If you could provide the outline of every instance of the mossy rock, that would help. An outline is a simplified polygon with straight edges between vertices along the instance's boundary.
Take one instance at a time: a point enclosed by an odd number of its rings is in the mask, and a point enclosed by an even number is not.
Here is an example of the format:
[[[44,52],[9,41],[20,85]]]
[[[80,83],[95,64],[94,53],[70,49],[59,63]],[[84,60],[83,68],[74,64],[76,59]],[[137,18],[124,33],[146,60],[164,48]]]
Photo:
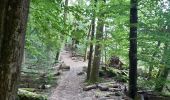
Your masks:
[[[28,91],[24,89],[19,89],[18,92],[18,100],[47,100],[47,96],[43,96],[43,95],[32,92]]]

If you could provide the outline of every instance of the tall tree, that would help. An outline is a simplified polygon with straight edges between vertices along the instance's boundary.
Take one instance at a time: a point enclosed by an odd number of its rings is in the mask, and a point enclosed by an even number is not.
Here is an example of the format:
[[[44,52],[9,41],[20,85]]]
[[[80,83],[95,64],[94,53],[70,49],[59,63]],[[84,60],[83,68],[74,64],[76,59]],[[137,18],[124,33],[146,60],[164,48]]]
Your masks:
[[[129,96],[133,99],[134,99],[137,93],[137,25],[138,21],[137,8],[137,4],[138,4],[137,0],[131,0],[130,3],[130,32],[129,37],[130,41],[129,54]]]
[[[25,39],[25,35],[27,19],[28,16],[29,0],[0,0],[0,100],[14,100],[16,99],[17,89],[17,85],[18,83],[20,70],[22,59],[24,49]]]
[[[102,41],[103,37],[103,30],[104,26],[103,15],[105,14],[101,13],[100,12],[98,19],[98,24],[96,34],[96,39],[97,43],[96,41],[94,56],[93,65],[91,69],[91,71],[90,82],[94,83],[95,82],[98,80],[99,73],[99,69],[101,57],[101,53],[102,49],[101,51],[101,45],[100,41]],[[103,4],[103,0],[101,3]]]
[[[87,75],[87,80],[91,79],[90,78],[91,70],[92,61],[93,57],[93,43],[92,43],[94,39],[95,30],[96,24],[95,26],[96,19],[95,21],[96,17],[96,13],[95,9],[96,5],[96,2],[91,2],[95,5],[92,6],[94,6],[92,19],[91,26],[91,41],[89,55],[88,62]]]

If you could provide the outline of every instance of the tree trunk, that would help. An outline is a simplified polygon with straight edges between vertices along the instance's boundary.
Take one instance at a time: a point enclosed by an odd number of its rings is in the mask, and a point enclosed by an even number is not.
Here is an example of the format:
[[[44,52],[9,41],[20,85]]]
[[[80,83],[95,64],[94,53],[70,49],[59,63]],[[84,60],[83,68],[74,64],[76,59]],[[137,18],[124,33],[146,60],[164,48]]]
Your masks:
[[[94,6],[93,13],[92,21],[91,24],[92,22],[91,27],[91,41],[89,55],[88,62],[87,75],[87,80],[89,81],[91,74],[91,70],[93,55],[93,43],[95,31],[96,25],[95,26],[96,18],[96,11],[95,11],[97,0],[92,0],[93,6]]]
[[[57,50],[55,61],[56,64],[59,59],[59,56],[60,52],[58,51]]]
[[[158,77],[158,81],[156,81],[155,90],[155,91],[160,92],[162,91],[164,86],[165,86],[167,77],[168,77],[169,72],[170,68],[169,70],[170,63],[169,58],[170,54],[169,53],[170,49],[168,44],[166,43],[165,42],[164,52],[163,59],[162,57],[163,61],[164,68],[162,69],[163,68],[158,69],[161,71],[159,71],[160,73]]]
[[[92,20],[92,24],[90,25],[92,25],[91,34],[91,41],[89,55],[88,62],[87,75],[87,80],[89,80],[91,71],[91,67],[93,56],[93,45],[92,41],[94,40],[95,28],[95,15]]]
[[[152,71],[154,67],[153,64],[150,64],[149,69],[148,76],[148,80],[152,78]],[[155,56],[157,55],[157,51],[154,51],[154,53],[153,53],[151,61],[153,61]],[[159,40],[156,48],[156,50],[160,47],[161,42]]]
[[[105,67],[107,67],[107,45],[105,43],[104,55],[105,63]],[[107,32],[105,32],[105,40],[107,40],[107,36],[108,38],[107,33]]]
[[[88,44],[86,42],[85,46],[86,44],[85,50],[84,61],[88,60],[87,59],[88,51]],[[90,24],[89,31],[87,37],[87,41],[88,41],[90,36],[91,30],[91,26]]]
[[[131,5],[130,12],[130,36],[129,34],[130,42],[129,57],[129,95],[132,99],[136,99],[135,98],[137,94],[137,22],[138,18],[137,13],[137,0],[131,0],[130,5]]]
[[[99,73],[99,69],[101,56],[101,46],[100,41],[102,41],[103,33],[103,26],[104,26],[103,22],[99,17],[98,21],[98,25],[97,29],[96,36],[97,43],[95,47],[95,52],[94,56],[93,65],[91,71],[90,82],[94,83],[97,82]]]
[[[93,65],[91,69],[90,80],[90,82],[94,83],[98,81],[99,73],[99,69],[101,57],[102,50],[101,49],[101,43],[100,42],[102,41],[103,37],[103,28],[104,28],[103,15],[105,14],[101,13],[98,19],[98,23],[96,35],[96,40],[97,42],[95,46],[95,51],[94,56]]]
[[[20,74],[20,69],[22,61],[24,48],[25,40],[25,35],[27,19],[28,16],[29,0],[1,0],[0,3],[0,100],[15,100],[16,98],[17,90],[17,86]]]

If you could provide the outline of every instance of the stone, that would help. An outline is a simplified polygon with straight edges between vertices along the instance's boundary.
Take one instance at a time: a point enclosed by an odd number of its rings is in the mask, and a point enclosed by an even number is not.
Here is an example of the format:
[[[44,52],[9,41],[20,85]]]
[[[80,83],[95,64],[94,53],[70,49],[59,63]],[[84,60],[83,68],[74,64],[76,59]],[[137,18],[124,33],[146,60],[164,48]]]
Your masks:
[[[62,74],[60,73],[62,72],[58,71],[54,74],[54,76],[58,76]]]
[[[120,88],[120,86],[116,84],[115,84],[111,87],[116,88]]]
[[[60,68],[60,69],[65,71],[70,70],[70,66],[69,66],[64,63],[63,63]]]
[[[113,92],[122,91],[122,89],[118,88],[109,88],[109,91]]]
[[[88,91],[93,89],[97,89],[97,85],[88,85],[90,86],[85,86],[83,89],[83,91]]]
[[[123,95],[119,92],[116,92],[115,95],[116,96],[120,96]]]
[[[102,91],[108,91],[109,89],[106,85],[100,84],[99,83],[98,88]]]
[[[84,72],[81,72],[77,73],[77,75],[81,75],[86,74]]]

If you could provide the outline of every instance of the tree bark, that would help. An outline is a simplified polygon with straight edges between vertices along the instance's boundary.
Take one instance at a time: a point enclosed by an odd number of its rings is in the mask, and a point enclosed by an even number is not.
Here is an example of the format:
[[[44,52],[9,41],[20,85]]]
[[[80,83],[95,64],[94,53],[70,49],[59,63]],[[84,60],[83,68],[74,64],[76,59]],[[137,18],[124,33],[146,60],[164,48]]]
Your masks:
[[[0,100],[14,100],[16,99],[17,91],[17,85],[19,80],[21,63],[22,63],[23,54],[25,41],[25,37],[27,18],[28,16],[29,0],[1,0],[0,3],[0,42],[1,40],[0,45]]]
[[[135,98],[137,94],[137,22],[138,24],[137,20],[138,22],[137,7],[137,2],[138,4],[137,0],[131,0],[130,3],[131,6],[130,11],[130,36],[129,34],[130,41],[129,56],[129,95],[132,99],[136,99]]]

